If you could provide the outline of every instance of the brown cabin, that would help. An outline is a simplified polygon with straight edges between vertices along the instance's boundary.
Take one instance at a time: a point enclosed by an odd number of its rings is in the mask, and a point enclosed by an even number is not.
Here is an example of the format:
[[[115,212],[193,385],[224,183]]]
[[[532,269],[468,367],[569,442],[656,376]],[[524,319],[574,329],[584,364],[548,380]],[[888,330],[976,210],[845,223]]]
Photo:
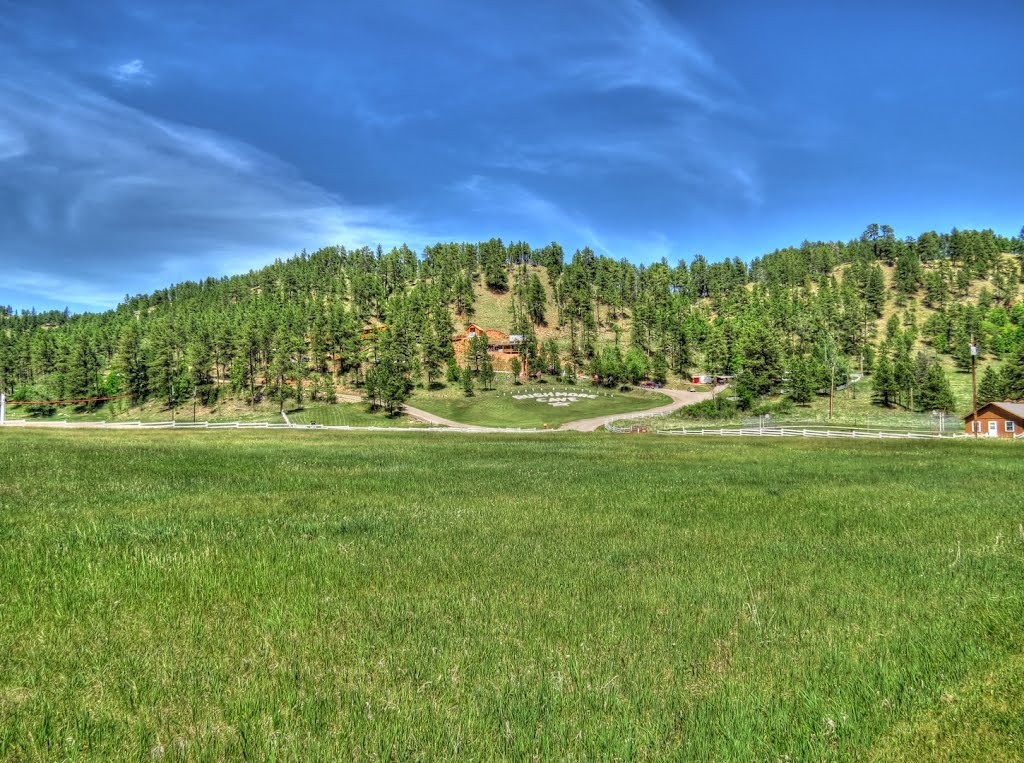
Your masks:
[[[362,329],[361,337],[365,340],[371,338],[375,332],[387,331],[388,327],[387,325],[379,325],[377,326],[367,326]]]
[[[973,412],[964,417],[966,434],[986,437],[1012,439],[1024,436],[1024,402],[991,402],[979,407],[976,420]]]
[[[519,346],[523,343],[524,339],[522,335],[509,335],[497,330],[486,330],[474,323],[468,323],[466,331],[453,337],[453,341],[458,352],[460,345],[477,336],[485,336],[488,341],[488,353],[506,353],[513,354],[518,352]]]

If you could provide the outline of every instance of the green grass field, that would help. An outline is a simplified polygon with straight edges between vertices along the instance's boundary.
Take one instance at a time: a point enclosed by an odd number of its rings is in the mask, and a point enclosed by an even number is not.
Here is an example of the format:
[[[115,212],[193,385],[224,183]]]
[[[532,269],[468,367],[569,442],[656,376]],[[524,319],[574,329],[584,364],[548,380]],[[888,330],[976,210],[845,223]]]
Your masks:
[[[295,424],[308,424],[312,422],[322,425],[332,426],[375,427],[420,427],[426,425],[406,415],[389,416],[382,412],[369,412],[365,403],[335,403],[337,404],[306,405],[301,408],[288,411],[289,420]]]
[[[65,432],[13,429],[0,431],[0,758],[8,760],[787,760],[1020,760],[1024,754],[1024,536],[1019,446],[1001,442],[748,442],[598,435],[471,436],[433,432],[389,434],[298,431]]]
[[[102,404],[94,410],[84,411],[75,406],[59,406],[51,416],[38,416],[26,415],[23,409],[16,405],[11,405],[8,410],[11,417],[33,419],[44,421],[97,422],[123,422],[140,421],[145,422],[172,421],[172,412],[164,401],[150,400],[138,406],[131,406],[128,400],[123,399]],[[214,423],[227,422],[264,422],[279,423],[283,421],[278,404],[266,401],[253,406],[238,398],[227,397],[210,406],[198,405],[195,410],[196,420]],[[178,421],[192,421],[193,405],[189,401],[175,406],[174,417]]]
[[[872,377],[867,376],[845,390],[836,391],[833,416],[829,419],[829,402],[827,396],[818,396],[806,405],[795,405],[789,413],[773,414],[768,423],[777,426],[830,426],[838,428],[854,428],[904,431],[908,430],[938,432],[938,419],[927,412],[914,412],[896,406],[885,408],[875,403],[873,397]],[[692,419],[683,410],[655,419],[656,427],[664,429],[738,426],[743,423],[750,424],[755,418],[749,413],[740,413],[730,419]],[[946,370],[957,405],[949,418],[954,418],[967,413],[971,407],[971,374],[958,371],[950,364]],[[784,398],[778,394],[766,402],[777,403]],[[951,422],[957,432],[963,430],[961,422]]]
[[[588,383],[569,385],[548,383],[513,386],[509,375],[499,375],[493,390],[477,390],[472,397],[466,397],[459,386],[452,385],[442,390],[416,394],[408,401],[410,405],[445,418],[471,425],[522,428],[555,428],[566,422],[606,415],[623,413],[657,407],[671,402],[671,398],[660,393],[636,390],[625,393],[592,386]],[[580,399],[565,407],[555,407],[535,399],[517,400],[514,395],[539,394],[556,394],[560,392],[598,395],[597,399]]]

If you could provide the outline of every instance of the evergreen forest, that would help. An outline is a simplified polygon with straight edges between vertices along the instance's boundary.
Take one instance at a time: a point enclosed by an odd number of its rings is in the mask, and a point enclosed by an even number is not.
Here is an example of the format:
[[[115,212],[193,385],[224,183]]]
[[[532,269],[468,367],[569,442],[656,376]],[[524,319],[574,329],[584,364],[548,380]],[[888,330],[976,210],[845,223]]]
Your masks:
[[[766,395],[782,393],[798,404],[841,384],[853,373],[871,374],[878,405],[919,410],[952,409],[947,371],[970,366],[972,337],[987,365],[979,388],[983,399],[1024,398],[1024,301],[1021,297],[1024,232],[1010,239],[988,230],[959,230],[899,238],[890,226],[873,224],[848,242],[804,242],[745,261],[739,258],[710,262],[698,255],[688,262],[637,264],[581,249],[569,255],[555,242],[537,249],[524,242],[439,243],[418,253],[403,245],[391,250],[332,246],[294,256],[242,275],[180,283],[150,294],[128,296],[114,309],[100,313],[0,309],[0,388],[14,401],[82,400],[127,395],[132,401],[197,399],[206,404],[228,395],[249,401],[332,400],[338,389],[361,389],[372,401],[393,409],[417,386],[424,388],[468,374],[492,373],[484,351],[457,357],[451,340],[471,321],[523,337],[514,367],[535,375],[587,376],[607,384],[671,381],[692,373],[730,374],[739,406],[749,408]]]

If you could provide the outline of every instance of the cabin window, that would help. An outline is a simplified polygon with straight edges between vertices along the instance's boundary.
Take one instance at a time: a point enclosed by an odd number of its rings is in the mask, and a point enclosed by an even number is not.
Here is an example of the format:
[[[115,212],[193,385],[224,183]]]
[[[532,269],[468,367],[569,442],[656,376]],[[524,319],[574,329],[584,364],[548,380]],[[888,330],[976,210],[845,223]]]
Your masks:
[[[982,426],[980,421],[974,421],[972,427],[972,431],[978,433],[982,432]]]
[[[1015,432],[1015,422],[1011,421],[1005,421],[1005,432]]]

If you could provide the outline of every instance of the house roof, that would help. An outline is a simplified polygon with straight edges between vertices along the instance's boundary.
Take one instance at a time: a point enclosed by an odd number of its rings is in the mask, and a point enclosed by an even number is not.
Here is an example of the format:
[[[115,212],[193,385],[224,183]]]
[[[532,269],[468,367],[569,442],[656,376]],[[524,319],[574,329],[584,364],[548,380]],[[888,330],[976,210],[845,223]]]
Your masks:
[[[477,324],[471,323],[467,325],[466,332],[453,336],[453,341],[459,342],[467,339],[470,333],[480,336],[485,336],[490,344],[498,343],[503,344],[510,343],[510,336],[499,330],[491,329],[484,329]]]
[[[1024,421],[1024,403],[1014,402],[993,401],[978,408],[979,413],[988,408],[996,408],[1008,414],[1017,419]],[[970,419],[974,416],[973,412],[968,414],[963,418],[966,420]]]

